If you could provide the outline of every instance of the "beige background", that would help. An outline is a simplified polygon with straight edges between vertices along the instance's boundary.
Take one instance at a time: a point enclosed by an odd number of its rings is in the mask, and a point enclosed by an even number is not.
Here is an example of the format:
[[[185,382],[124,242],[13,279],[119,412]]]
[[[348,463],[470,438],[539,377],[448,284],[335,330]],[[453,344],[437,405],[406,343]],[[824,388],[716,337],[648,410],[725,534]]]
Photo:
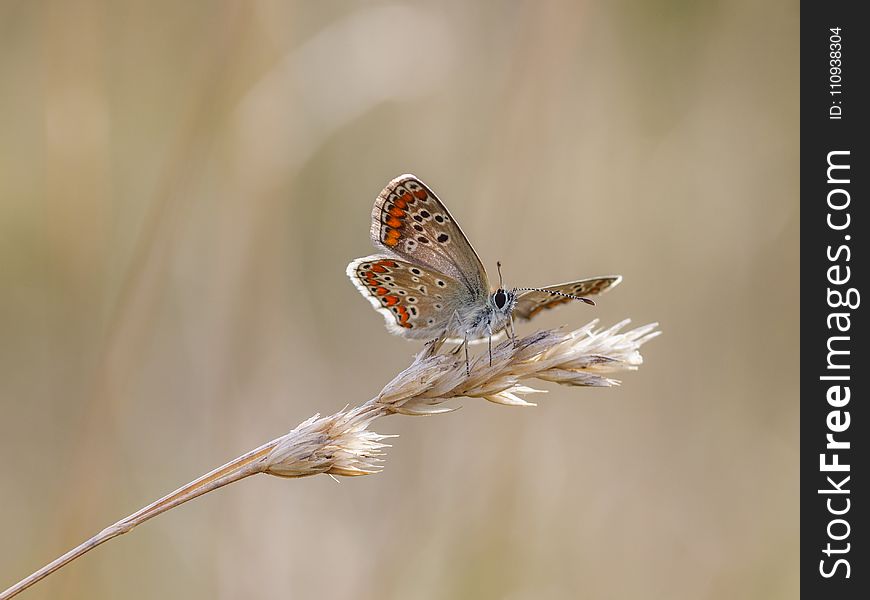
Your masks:
[[[618,389],[553,389],[534,410],[470,402],[449,416],[381,420],[375,430],[398,434],[381,475],[351,480],[254,478],[181,508],[93,552],[22,597],[38,598],[794,598],[798,589],[798,2],[600,2],[483,3],[279,2],[1,2],[0,11],[0,587],[4,587],[123,515],[310,416],[367,400],[406,363],[417,346],[392,337],[343,274],[348,260],[369,253],[368,222],[372,200],[390,178],[410,170],[429,183],[451,208],[492,272],[499,259],[511,285],[542,285],[580,276],[621,272],[626,281],[596,307],[568,306],[539,318],[542,325],[660,321],[665,334],[645,347],[645,365]]]

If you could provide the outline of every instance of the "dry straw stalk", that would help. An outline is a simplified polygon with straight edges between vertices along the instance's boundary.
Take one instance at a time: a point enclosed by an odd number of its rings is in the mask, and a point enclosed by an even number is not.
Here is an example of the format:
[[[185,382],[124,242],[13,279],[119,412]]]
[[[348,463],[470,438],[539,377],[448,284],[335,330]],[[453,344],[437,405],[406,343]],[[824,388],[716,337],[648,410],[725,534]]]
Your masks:
[[[442,405],[446,400],[462,397],[483,398],[496,403],[515,406],[534,406],[521,397],[542,391],[526,386],[526,382],[535,379],[575,386],[614,386],[620,383],[607,375],[617,372],[636,369],[642,362],[639,347],[659,334],[654,323],[623,332],[630,321],[626,320],[608,329],[596,329],[597,320],[573,331],[541,331],[515,341],[507,340],[493,348],[491,364],[488,353],[473,358],[467,373],[464,354],[457,352],[440,353],[440,345],[431,345],[417,355],[411,365],[395,377],[377,396],[354,408],[347,408],[328,416],[314,415],[286,434],[227,463],[112,525],[1,593],[0,600],[7,600],[99,545],[174,507],[228,484],[258,473],[294,478],[324,473],[334,476],[352,476],[372,474],[380,471],[385,437],[368,429],[374,419],[391,414],[426,415],[448,412],[453,409]]]

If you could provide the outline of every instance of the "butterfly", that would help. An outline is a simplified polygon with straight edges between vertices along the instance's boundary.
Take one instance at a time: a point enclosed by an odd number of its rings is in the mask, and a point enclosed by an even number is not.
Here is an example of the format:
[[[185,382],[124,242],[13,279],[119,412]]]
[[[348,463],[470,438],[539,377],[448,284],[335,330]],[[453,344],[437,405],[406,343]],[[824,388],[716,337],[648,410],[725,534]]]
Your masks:
[[[530,320],[542,311],[575,300],[595,304],[585,296],[600,294],[620,283],[621,276],[594,277],[540,288],[503,289],[499,267],[499,287],[492,290],[483,264],[457,222],[428,186],[411,173],[394,178],[377,197],[372,211],[371,236],[374,245],[381,253],[352,260],[347,268],[347,274],[358,290],[384,318],[389,332],[406,338],[423,340],[456,339],[465,342],[467,366],[467,343],[488,338],[491,346],[492,336],[506,330],[513,336],[513,319]]]

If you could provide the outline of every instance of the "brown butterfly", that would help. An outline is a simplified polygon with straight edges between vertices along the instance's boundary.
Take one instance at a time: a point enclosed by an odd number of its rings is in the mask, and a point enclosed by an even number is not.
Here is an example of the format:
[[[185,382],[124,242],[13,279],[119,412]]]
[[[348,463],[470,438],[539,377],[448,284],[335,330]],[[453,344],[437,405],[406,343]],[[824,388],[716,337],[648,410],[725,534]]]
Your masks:
[[[512,334],[512,317],[528,320],[543,310],[575,300],[595,304],[585,296],[600,294],[621,282],[621,276],[594,277],[540,288],[503,289],[500,281],[497,289],[492,290],[483,264],[456,221],[435,194],[414,175],[405,174],[391,181],[376,199],[372,214],[371,235],[373,244],[384,253],[356,259],[347,266],[347,274],[356,287],[385,318],[387,328],[391,333],[411,339],[455,338],[466,342],[484,339],[509,328]]]

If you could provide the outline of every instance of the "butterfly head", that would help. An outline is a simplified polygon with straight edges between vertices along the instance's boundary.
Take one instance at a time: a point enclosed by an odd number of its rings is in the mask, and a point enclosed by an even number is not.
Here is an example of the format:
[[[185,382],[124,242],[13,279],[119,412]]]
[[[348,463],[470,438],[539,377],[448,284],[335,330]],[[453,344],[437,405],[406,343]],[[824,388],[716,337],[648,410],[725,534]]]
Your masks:
[[[507,290],[500,288],[493,292],[490,296],[489,302],[493,310],[498,313],[502,313],[506,315],[511,313],[516,303],[516,293],[511,290]]]
[[[512,311],[516,302],[516,294],[514,290],[508,290],[504,289],[503,280],[501,270],[500,260],[497,265],[499,280],[499,285],[497,290],[490,295],[489,302],[493,312],[500,313],[505,316],[509,315]]]

